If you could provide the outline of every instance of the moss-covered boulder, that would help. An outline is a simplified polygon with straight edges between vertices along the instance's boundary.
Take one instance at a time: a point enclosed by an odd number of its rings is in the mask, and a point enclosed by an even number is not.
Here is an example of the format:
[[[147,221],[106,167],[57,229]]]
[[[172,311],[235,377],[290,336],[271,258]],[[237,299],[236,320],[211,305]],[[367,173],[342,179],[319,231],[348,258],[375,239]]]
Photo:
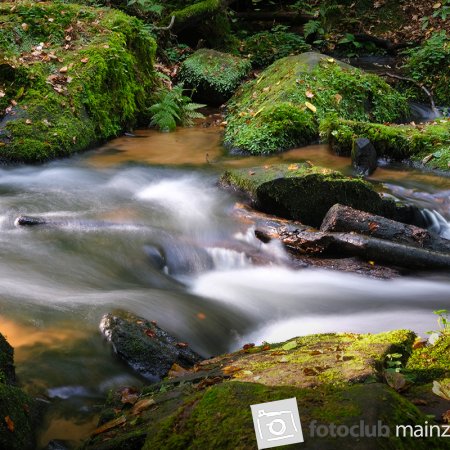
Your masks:
[[[256,80],[244,84],[229,102],[229,112],[225,137],[225,143],[230,149],[248,152],[255,154],[267,154],[310,143],[319,138],[319,122],[332,113],[343,118],[366,121],[383,122],[395,122],[410,114],[406,99],[376,75],[366,73],[321,54],[309,52],[301,55],[282,58],[264,70]]]
[[[308,51],[312,48],[304,41],[303,37],[291,32],[281,31],[264,31],[255,34],[245,39],[242,43],[240,50],[242,54],[251,60],[253,66],[259,68],[266,67],[271,64],[276,60],[291,55],[299,54]]]
[[[346,120],[335,118],[329,118],[321,123],[321,133],[323,140],[330,143],[336,154],[349,156],[351,152],[354,141],[359,138],[368,138],[374,146],[378,156],[393,160],[401,160],[410,159],[421,162],[426,156],[426,166],[449,171],[450,163],[450,119],[441,119],[425,124],[388,125]]]
[[[381,198],[379,194],[373,190],[371,184],[358,178],[352,178],[344,176],[338,172],[319,167],[311,167],[306,164],[281,164],[247,169],[232,169],[225,172],[221,179],[222,183],[233,187],[247,194],[255,207],[264,212],[289,219],[297,220],[304,224],[319,227],[328,210],[337,202],[364,211],[384,216],[405,222],[414,222],[414,212],[408,207],[401,207],[389,200]]]
[[[117,135],[126,127],[136,124],[137,116],[144,112],[149,103],[154,83],[153,65],[156,43],[138,19],[130,17],[119,11],[57,2],[41,3],[22,1],[13,4],[0,3],[0,90],[2,94],[0,116],[0,159],[8,161],[19,161],[32,162],[65,155],[85,149],[96,142]]]
[[[12,384],[15,380],[15,372],[13,360],[13,350],[4,337],[0,333],[0,448],[11,450],[33,450],[35,447],[35,443],[33,427],[33,400],[19,388]]]
[[[397,425],[421,425],[434,422],[417,409],[413,403],[382,382],[389,361],[396,355],[401,368],[413,351],[414,333],[407,330],[397,330],[385,333],[360,335],[351,333],[326,334],[298,337],[282,343],[257,346],[247,345],[242,350],[201,362],[191,371],[169,379],[160,384],[145,387],[138,398],[133,399],[133,404],[124,404],[121,391],[109,396],[100,427],[84,448],[97,450],[140,449],[228,448],[253,449],[256,443],[250,405],[295,397],[299,408],[305,442],[300,445],[306,449],[373,449],[426,448],[446,449],[441,439],[424,440],[408,437],[399,439],[395,434]],[[332,425],[359,426],[361,420],[371,429],[382,423],[384,432],[376,436],[333,436]],[[319,427],[328,433],[318,433]]]
[[[200,49],[186,59],[181,66],[179,76],[179,80],[184,83],[185,87],[193,89],[195,99],[210,105],[219,105],[229,99],[247,74],[250,68],[250,64],[247,60],[228,54],[208,49]]]

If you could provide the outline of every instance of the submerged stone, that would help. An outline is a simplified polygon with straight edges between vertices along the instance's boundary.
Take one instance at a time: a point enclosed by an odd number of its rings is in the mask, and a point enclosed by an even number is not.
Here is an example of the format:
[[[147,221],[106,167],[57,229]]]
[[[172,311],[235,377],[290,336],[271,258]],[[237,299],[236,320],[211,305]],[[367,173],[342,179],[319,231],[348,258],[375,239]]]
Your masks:
[[[351,154],[352,162],[353,166],[357,172],[362,175],[370,175],[376,170],[377,166],[377,154],[375,149],[373,145],[369,139],[365,138],[359,138],[354,141]]]

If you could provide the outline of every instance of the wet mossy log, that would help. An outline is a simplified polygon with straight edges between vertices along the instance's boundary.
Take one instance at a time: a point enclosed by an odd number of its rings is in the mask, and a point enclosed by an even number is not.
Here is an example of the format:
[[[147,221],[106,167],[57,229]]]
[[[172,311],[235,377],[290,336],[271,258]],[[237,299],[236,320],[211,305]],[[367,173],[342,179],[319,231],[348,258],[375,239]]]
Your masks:
[[[425,229],[411,225],[406,224],[351,208],[340,204],[336,204],[329,210],[322,223],[320,230],[324,232],[353,232],[402,244],[411,245],[439,252],[450,253],[450,241],[439,236]]]

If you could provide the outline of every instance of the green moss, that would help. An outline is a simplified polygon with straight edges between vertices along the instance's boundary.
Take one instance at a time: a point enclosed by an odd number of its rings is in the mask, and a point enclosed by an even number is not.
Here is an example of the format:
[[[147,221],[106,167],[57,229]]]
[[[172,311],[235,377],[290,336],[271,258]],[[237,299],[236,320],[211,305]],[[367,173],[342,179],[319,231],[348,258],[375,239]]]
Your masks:
[[[34,437],[32,427],[32,421],[30,415],[30,411],[32,404],[32,399],[30,398],[17,387],[6,385],[0,383],[0,448],[11,450],[23,450],[34,449]],[[8,417],[13,422],[14,430],[8,429],[5,418]]]
[[[221,103],[227,100],[237,88],[250,69],[250,64],[248,61],[235,56],[207,49],[201,49],[190,56],[183,62],[180,71],[179,78],[186,86],[194,90],[194,96],[200,100],[209,103]]]
[[[13,361],[13,357],[14,353],[13,349],[4,337],[0,333],[0,384],[5,383],[9,383],[13,382],[15,377],[15,373]]]
[[[304,38],[294,33],[283,31],[266,31],[252,35],[244,40],[241,49],[241,53],[250,59],[254,67],[266,67],[271,64],[276,60],[287,56],[302,53],[311,49],[311,47],[305,43]]]
[[[349,119],[384,122],[398,120],[407,114],[408,106],[405,98],[389,86],[378,76],[368,74],[320,54],[312,53],[305,53],[298,56],[292,56],[280,59],[263,71],[258,79],[247,83],[236,93],[229,103],[229,112],[225,137],[225,143],[228,147],[256,154],[267,154],[311,142],[318,138],[320,121],[331,114]]]
[[[370,184],[358,178],[352,178],[344,176],[338,172],[318,167],[309,167],[297,164],[291,165],[282,164],[270,166],[258,167],[250,169],[235,169],[227,171],[222,177],[222,182],[247,193],[256,207],[262,211],[282,217],[297,220],[304,224],[319,227],[325,215],[334,204],[339,203],[361,210],[389,217],[394,217],[396,213],[396,206],[394,202],[383,199],[375,192]]]
[[[424,347],[415,349],[410,357],[406,366],[406,370],[414,375],[416,380],[422,382],[432,381],[439,378],[450,377],[450,335],[446,335],[442,335],[434,345],[428,345]]]
[[[117,135],[120,131],[135,124],[137,118],[149,104],[155,82],[152,68],[156,45],[139,20],[114,10],[90,8],[72,4],[52,3],[31,4],[22,1],[14,11],[8,10],[8,26],[1,29],[4,39],[4,50],[9,52],[8,61],[17,68],[12,85],[22,93],[11,114],[7,114],[0,124],[0,156],[3,160],[33,162],[66,155],[86,148],[98,141]],[[40,42],[48,42],[48,46],[35,56],[29,52],[24,57],[22,52],[32,50]],[[12,40],[19,28],[26,34],[26,40]],[[29,27],[25,32],[21,23],[27,23]],[[63,48],[69,41],[70,49]]]
[[[448,170],[450,161],[450,119],[443,119],[426,124],[416,125],[386,125],[345,120],[331,117],[322,122],[320,129],[323,140],[330,142],[335,152],[341,155],[350,155],[352,146],[355,139],[362,137],[370,139],[376,150],[379,157],[384,157],[395,160],[411,159],[420,161],[429,154],[433,154],[433,158],[427,165],[431,167]]]
[[[179,10],[173,11],[172,14],[175,18],[176,22],[182,24],[191,20],[209,16],[217,13],[221,11],[222,6],[220,0],[205,0],[203,1],[198,1],[183,8]]]
[[[439,105],[446,106],[450,106],[450,67],[448,63],[450,56],[450,38],[444,30],[443,31],[434,33],[425,41],[420,46],[406,52],[408,55],[405,66],[406,73],[421,84],[427,87],[433,94],[435,102]],[[416,93],[418,95],[424,95],[419,88]]]

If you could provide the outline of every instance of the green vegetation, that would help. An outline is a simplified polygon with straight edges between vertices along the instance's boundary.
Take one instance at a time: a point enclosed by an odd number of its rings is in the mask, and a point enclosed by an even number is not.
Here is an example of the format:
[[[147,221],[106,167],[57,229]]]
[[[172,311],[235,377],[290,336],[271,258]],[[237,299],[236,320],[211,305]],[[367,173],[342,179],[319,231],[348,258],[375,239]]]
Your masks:
[[[149,125],[157,127],[160,131],[173,131],[177,125],[188,126],[193,125],[195,119],[203,118],[203,115],[196,110],[206,105],[191,102],[191,98],[183,94],[183,85],[178,85],[169,90],[161,90],[157,95],[157,102],[149,108],[152,118]]]
[[[426,124],[414,125],[387,125],[346,120],[335,117],[329,117],[321,123],[320,129],[322,138],[326,141],[331,143],[333,150],[340,155],[350,155],[353,141],[360,137],[368,138],[376,148],[378,156],[400,161],[406,159],[421,161],[427,156],[431,155],[431,159],[426,165],[448,171],[450,160],[450,119],[443,119]]]
[[[213,104],[220,104],[227,100],[233,93],[247,74],[250,68],[250,64],[247,60],[228,54],[206,49],[201,49],[190,56],[183,62],[180,70],[179,79],[189,88],[194,90],[194,98]]]
[[[277,27],[269,31],[265,31],[252,35],[244,40],[240,50],[243,56],[248,57],[254,67],[263,68],[271,64],[276,60],[291,55],[298,54],[311,50],[310,45],[306,44],[303,38],[297,34],[291,33]]]
[[[143,113],[149,104],[155,83],[152,66],[155,52],[155,42],[138,19],[127,16],[121,12],[108,9],[97,9],[73,4],[21,2],[13,10],[4,3],[0,8],[0,16],[3,24],[0,30],[0,53],[9,76],[0,88],[5,92],[2,107],[6,100],[9,105],[0,124],[0,158],[4,160],[33,162],[66,155],[76,151],[85,149],[96,142],[115,136],[124,129],[134,125],[139,114]]]
[[[446,31],[434,32],[422,45],[406,52],[408,56],[405,66],[406,71],[408,75],[432,91],[435,100],[438,105],[446,106],[450,106],[450,68],[448,62],[450,59],[450,39],[447,35]],[[416,92],[417,96],[421,95],[421,92]]]
[[[328,116],[334,114],[344,118],[365,121],[392,122],[408,115],[407,100],[377,76],[368,74],[320,54],[306,53],[299,56],[293,56],[280,59],[262,72],[258,79],[247,83],[239,89],[229,104],[228,124],[225,135],[225,144],[230,148],[248,152],[254,154],[268,154],[313,142],[319,135],[319,123]]]

